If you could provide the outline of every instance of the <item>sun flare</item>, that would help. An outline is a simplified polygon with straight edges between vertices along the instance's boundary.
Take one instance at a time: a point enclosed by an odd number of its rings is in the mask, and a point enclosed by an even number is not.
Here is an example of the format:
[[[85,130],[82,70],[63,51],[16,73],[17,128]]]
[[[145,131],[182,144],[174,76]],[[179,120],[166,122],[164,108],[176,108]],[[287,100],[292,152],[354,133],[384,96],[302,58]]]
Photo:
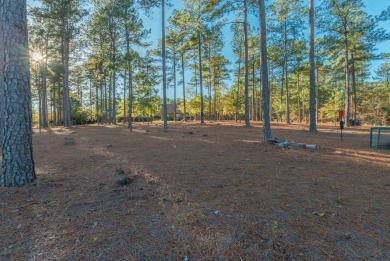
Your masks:
[[[36,61],[40,61],[44,58],[43,57],[40,53],[36,52],[32,53],[31,56],[32,60]]]

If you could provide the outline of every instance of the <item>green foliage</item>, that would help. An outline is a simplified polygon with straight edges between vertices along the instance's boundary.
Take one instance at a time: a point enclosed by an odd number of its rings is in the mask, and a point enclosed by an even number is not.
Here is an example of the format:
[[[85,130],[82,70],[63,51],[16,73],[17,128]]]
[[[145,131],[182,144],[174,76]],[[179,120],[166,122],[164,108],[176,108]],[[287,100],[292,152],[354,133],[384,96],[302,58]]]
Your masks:
[[[92,1],[93,9],[88,17],[84,0],[56,1],[42,0],[42,7],[30,9],[33,16],[30,40],[32,52],[40,52],[44,58],[40,63],[32,61],[31,71],[34,103],[35,108],[42,101],[43,77],[47,77],[48,105],[48,116],[53,117],[53,108],[63,111],[64,67],[61,24],[65,18],[70,25],[67,31],[75,60],[71,62],[70,78],[72,117],[76,123],[93,122],[102,118],[107,110],[116,104],[118,121],[124,120],[124,114],[129,114],[129,96],[131,91],[132,117],[153,117],[160,114],[162,101],[158,91],[161,80],[161,50],[147,50],[150,45],[146,40],[151,30],[145,28],[138,12],[146,11],[149,15],[153,7],[161,7],[162,1],[144,0]],[[201,35],[202,84],[206,92],[203,96],[205,105],[211,112],[210,118],[217,114],[230,117],[244,115],[244,40],[242,19],[243,1],[219,0],[183,0],[183,8],[174,10],[168,21],[166,41],[167,75],[169,85],[183,86],[186,93],[186,110],[189,116],[200,115],[200,91],[198,40]],[[347,32],[350,73],[354,72],[357,80],[356,91],[358,117],[363,123],[378,124],[388,124],[390,103],[390,69],[389,60],[385,60],[374,76],[375,82],[368,82],[370,59],[374,58],[375,44],[389,38],[389,33],[378,27],[378,21],[389,19],[389,10],[385,10],[379,17],[371,17],[365,13],[361,0],[324,0],[316,11],[317,25],[321,35],[316,41],[316,75],[319,121],[334,121],[339,111],[344,109],[345,99],[345,56],[344,37]],[[289,87],[289,108],[292,121],[302,121],[309,113],[309,75],[308,46],[306,36],[308,16],[305,2],[298,0],[277,0],[269,2],[267,15],[269,79],[271,94],[272,119],[285,119],[286,107],[286,82]],[[248,27],[249,45],[249,99],[255,94],[257,111],[261,107],[260,40],[257,23]],[[231,47],[236,59],[233,65],[223,54],[223,49]],[[230,23],[234,39],[225,39],[223,31],[229,30]],[[248,1],[249,11],[256,14],[256,1]],[[180,111],[184,112],[184,100],[177,96]],[[81,62],[80,49],[87,50],[85,61]],[[115,89],[117,94],[124,95],[115,101],[113,95]],[[83,20],[88,20],[88,29],[81,26]],[[142,47],[145,51],[135,52],[135,46]],[[184,83],[181,75],[183,68],[185,73]],[[112,76],[117,74],[115,87]],[[175,73],[177,78],[173,84]],[[288,79],[285,73],[288,69]]]
[[[320,111],[321,115],[321,119],[326,122],[333,122],[338,120],[338,115],[339,111],[343,110],[343,101],[344,95],[343,97],[343,92],[338,89],[334,89],[330,94],[329,98],[323,105]]]

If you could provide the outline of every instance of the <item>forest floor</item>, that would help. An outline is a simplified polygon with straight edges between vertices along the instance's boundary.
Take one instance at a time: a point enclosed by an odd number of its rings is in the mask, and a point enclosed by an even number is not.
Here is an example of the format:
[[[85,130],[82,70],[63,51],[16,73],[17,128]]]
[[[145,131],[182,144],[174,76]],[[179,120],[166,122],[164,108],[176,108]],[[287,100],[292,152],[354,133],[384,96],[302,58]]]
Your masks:
[[[390,151],[369,149],[369,127],[355,127],[344,130],[344,140],[340,142],[340,131],[336,126],[320,125],[318,133],[309,133],[307,125],[272,124],[273,136],[300,143],[317,144],[318,149],[286,149],[262,142],[261,124],[253,123],[251,128],[234,122],[204,123],[169,123],[169,133],[163,133],[161,123],[135,123],[132,134],[124,125],[110,126],[93,125],[35,130],[33,141],[37,180],[32,184],[14,188],[0,188],[0,260],[390,260]]]

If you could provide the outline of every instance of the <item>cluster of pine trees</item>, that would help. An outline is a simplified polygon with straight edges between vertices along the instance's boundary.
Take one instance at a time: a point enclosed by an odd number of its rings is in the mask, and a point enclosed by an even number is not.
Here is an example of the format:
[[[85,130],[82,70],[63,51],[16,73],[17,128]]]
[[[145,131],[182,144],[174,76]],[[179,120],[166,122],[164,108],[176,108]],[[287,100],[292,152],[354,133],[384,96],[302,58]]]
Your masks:
[[[248,16],[258,16],[258,1],[200,0],[182,0],[183,8],[174,10],[163,30],[167,34],[157,49],[153,49],[148,39],[150,31],[140,18],[140,14],[148,14],[161,11],[152,7],[161,7],[161,1],[112,0],[100,1],[64,0],[54,1],[42,0],[40,7],[31,9],[30,46],[32,52],[41,54],[40,58],[32,62],[32,76],[37,111],[35,119],[39,119],[40,126],[45,127],[50,123],[68,126],[73,123],[126,121],[130,117],[153,117],[159,114],[163,99],[159,95],[158,89],[165,76],[164,89],[173,87],[173,97],[167,101],[175,105],[183,114],[201,119],[245,119],[247,126],[250,120],[263,120],[259,24],[250,24]],[[320,121],[335,121],[340,110],[346,110],[346,122],[364,121],[368,123],[385,124],[389,116],[389,76],[390,60],[386,54],[376,54],[375,45],[389,39],[389,33],[379,27],[379,22],[389,19],[389,9],[376,17],[372,17],[365,12],[362,0],[323,0],[315,10],[316,24],[315,52],[316,118]],[[268,44],[267,48],[270,95],[270,119],[288,123],[309,121],[310,94],[310,73],[308,32],[309,20],[309,5],[300,0],[275,0],[266,7]],[[381,59],[383,63],[375,75],[370,75],[370,62]],[[222,50],[227,47],[232,48],[235,60],[229,61]],[[164,43],[166,68],[161,68],[162,42]],[[232,30],[234,39],[224,39],[224,30]],[[176,95],[179,87],[181,96]]]

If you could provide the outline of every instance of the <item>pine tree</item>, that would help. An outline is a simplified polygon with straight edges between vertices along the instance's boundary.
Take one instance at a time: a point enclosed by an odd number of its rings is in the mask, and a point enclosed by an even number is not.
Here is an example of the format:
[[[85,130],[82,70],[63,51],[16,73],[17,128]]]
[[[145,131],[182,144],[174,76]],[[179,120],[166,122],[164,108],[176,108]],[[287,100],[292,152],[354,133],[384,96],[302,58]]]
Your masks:
[[[260,31],[260,43],[261,65],[261,74],[263,105],[263,140],[268,141],[272,139],[271,129],[270,122],[270,93],[268,83],[268,72],[267,51],[267,47],[266,24],[266,16],[264,0],[258,0],[259,19]]]
[[[0,6],[0,24],[2,28],[0,37],[3,48],[1,51],[5,62],[1,73],[2,77],[0,81],[4,88],[0,96],[4,96],[5,118],[3,130],[4,136],[2,147],[2,166],[0,178],[0,186],[13,186],[22,185],[33,181],[36,177],[32,149],[32,112],[31,103],[30,84],[28,39],[27,32],[27,23],[26,0],[3,0]]]
[[[71,113],[70,94],[69,80],[70,76],[69,72],[70,70],[70,48],[71,42],[74,37],[77,27],[85,14],[85,11],[80,8],[84,0],[59,0],[55,1],[47,0],[42,0],[41,7],[32,9],[33,14],[42,18],[43,19],[48,19],[50,22],[55,23],[58,27],[61,44],[62,63],[64,72],[63,73],[63,124],[68,127],[72,125]]]
[[[315,75],[315,60],[314,53],[315,55],[314,36],[314,0],[309,0],[309,25],[310,31],[309,29],[310,45],[310,54],[309,52],[310,60],[310,126],[309,130],[312,132],[316,132],[317,131],[316,124],[316,96]]]

